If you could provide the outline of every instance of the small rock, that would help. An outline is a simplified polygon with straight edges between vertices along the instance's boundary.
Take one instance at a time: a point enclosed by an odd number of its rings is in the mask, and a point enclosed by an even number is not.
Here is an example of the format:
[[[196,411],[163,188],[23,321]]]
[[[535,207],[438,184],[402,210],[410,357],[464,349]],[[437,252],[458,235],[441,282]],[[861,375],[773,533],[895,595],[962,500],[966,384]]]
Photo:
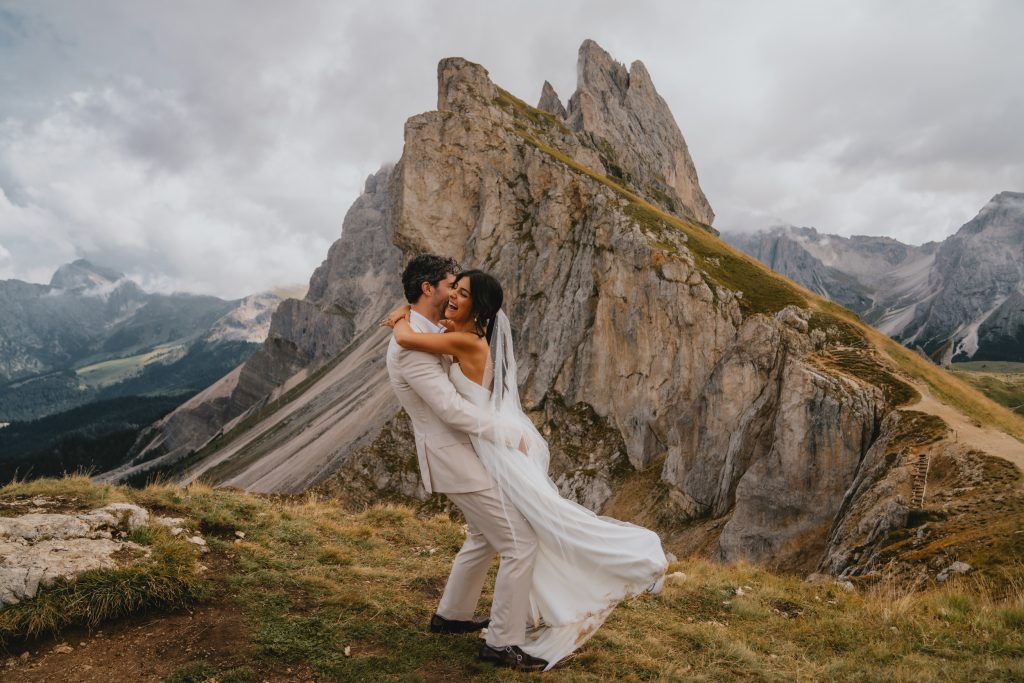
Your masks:
[[[65,643],[62,643],[53,648],[53,652],[57,654],[68,654],[73,652],[73,648]]]
[[[805,311],[794,305],[790,305],[780,311],[775,315],[776,319],[794,329],[802,333],[806,333],[809,327],[808,322],[809,312]]]
[[[816,586],[824,585],[831,580],[831,577],[825,574],[815,572],[815,573],[810,574],[805,578],[805,582],[809,583]]]
[[[25,651],[19,656],[19,660],[24,663],[28,661],[30,657],[30,653],[29,651]]]
[[[344,656],[346,657],[350,657],[351,655],[351,650],[350,646],[345,646],[344,651]]]
[[[246,535],[245,532],[239,531],[235,531],[234,534],[238,539],[244,539]]]
[[[964,562],[959,561],[955,561],[943,570],[937,575],[936,580],[939,583],[945,583],[952,574],[964,575],[968,573],[972,570],[972,566]]]
[[[685,582],[687,577],[684,572],[678,571],[672,573],[665,576],[665,584],[670,585],[676,585],[681,584]]]
[[[844,589],[845,591],[850,592],[854,591],[855,587],[853,583],[847,580],[837,581],[837,585]]]
[[[187,539],[187,541],[197,546],[201,553],[205,553],[209,551],[206,541],[202,537],[198,536],[192,536]]]
[[[673,563],[678,561],[676,556],[672,553],[666,553],[666,558],[669,563]]]

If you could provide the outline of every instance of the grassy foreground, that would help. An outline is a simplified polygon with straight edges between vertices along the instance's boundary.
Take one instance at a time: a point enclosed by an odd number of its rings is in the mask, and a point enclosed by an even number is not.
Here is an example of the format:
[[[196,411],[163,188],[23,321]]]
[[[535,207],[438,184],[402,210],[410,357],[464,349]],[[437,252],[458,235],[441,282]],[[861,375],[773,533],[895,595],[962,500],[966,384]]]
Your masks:
[[[169,680],[259,680],[254,671],[286,665],[302,667],[320,680],[516,680],[528,677],[476,663],[477,639],[473,636],[435,636],[425,629],[463,536],[462,525],[443,514],[421,518],[409,507],[377,506],[360,513],[346,512],[334,502],[312,496],[286,500],[194,486],[186,490],[154,485],[142,490],[93,485],[82,477],[8,485],[0,490],[0,503],[25,496],[58,496],[90,506],[124,499],[188,517],[207,538],[213,552],[201,561],[215,568],[207,580],[211,591],[236,601],[255,658],[250,669],[226,671],[202,661],[175,673]],[[849,592],[834,584],[819,586],[745,565],[721,565],[693,557],[673,564],[669,571],[685,571],[686,579],[667,587],[660,597],[647,596],[622,605],[580,653],[542,678],[554,681],[641,680],[746,681],[1010,681],[1024,678],[1024,580],[1012,581],[997,594],[983,578],[966,577],[946,585],[917,591],[887,583]],[[21,606],[21,615],[46,610],[60,586]],[[109,588],[109,582],[79,583],[79,599]],[[189,577],[195,558],[176,556],[169,561]],[[156,533],[138,533],[138,541],[166,545],[167,539]],[[138,609],[169,604],[142,600]],[[197,591],[190,598],[201,601],[208,593]],[[485,611],[490,582],[479,611]]]

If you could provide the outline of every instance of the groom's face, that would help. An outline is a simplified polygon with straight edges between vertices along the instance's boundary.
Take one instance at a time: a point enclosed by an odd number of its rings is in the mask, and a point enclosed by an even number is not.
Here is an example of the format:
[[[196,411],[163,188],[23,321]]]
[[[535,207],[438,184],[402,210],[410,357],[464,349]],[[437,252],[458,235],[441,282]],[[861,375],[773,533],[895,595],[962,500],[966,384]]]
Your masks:
[[[455,281],[455,273],[448,273],[445,278],[438,282],[437,286],[432,288],[430,296],[430,304],[438,313],[442,319],[444,316],[444,311],[447,305],[450,294]]]

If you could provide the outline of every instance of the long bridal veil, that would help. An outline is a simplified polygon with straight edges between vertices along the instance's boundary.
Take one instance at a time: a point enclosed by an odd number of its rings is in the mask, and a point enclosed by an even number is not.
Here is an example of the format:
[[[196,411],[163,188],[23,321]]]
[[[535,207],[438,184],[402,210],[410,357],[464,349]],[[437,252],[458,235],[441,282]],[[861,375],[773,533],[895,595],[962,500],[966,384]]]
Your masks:
[[[642,592],[663,575],[668,565],[658,536],[648,529],[598,515],[561,495],[548,474],[550,455],[546,442],[523,410],[519,399],[517,366],[514,355],[510,322],[504,312],[499,310],[491,340],[493,383],[489,399],[498,425],[498,442],[474,438],[474,446],[484,465],[495,479],[504,501],[527,519],[539,540],[530,598],[531,623],[523,650],[548,661],[550,667],[580,646],[597,630],[619,601]],[[516,448],[505,443],[518,443]]]

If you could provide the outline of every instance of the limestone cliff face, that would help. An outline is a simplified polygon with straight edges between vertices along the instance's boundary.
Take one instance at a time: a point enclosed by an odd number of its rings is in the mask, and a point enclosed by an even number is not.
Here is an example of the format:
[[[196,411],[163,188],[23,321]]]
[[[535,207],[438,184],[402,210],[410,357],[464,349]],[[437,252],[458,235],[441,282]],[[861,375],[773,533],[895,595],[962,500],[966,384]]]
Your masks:
[[[742,261],[694,222],[681,231],[669,213],[662,213],[578,159],[595,156],[589,136],[567,134],[555,116],[547,118],[495,87],[482,67],[457,58],[441,62],[438,110],[410,118],[396,181],[400,186],[395,240],[405,251],[446,253],[491,271],[503,282],[515,336],[524,405],[552,443],[553,474],[564,493],[598,510],[618,499],[629,479],[652,469],[662,472],[654,487],[668,494],[665,507],[674,522],[728,517],[715,544],[717,555],[813,568],[889,404],[880,389],[852,375],[830,371],[814,360],[819,349],[836,344],[823,329],[811,330],[808,311],[790,305],[781,293],[777,306],[728,288],[722,260]],[[422,494],[402,472],[414,471],[407,458],[381,469],[382,453],[403,441],[401,425],[391,425],[374,445],[345,464],[332,485],[352,492],[379,481],[389,493]]]
[[[727,246],[668,193],[650,193],[652,172],[675,146],[637,128],[637,156],[658,145],[662,156],[638,160],[628,176],[607,172],[609,138],[624,143],[628,136],[579,96],[568,117],[598,116],[575,130],[562,119],[552,96],[537,110],[494,85],[482,66],[452,57],[438,65],[438,109],[408,119],[402,160],[374,178],[347,218],[343,235],[312,279],[307,300],[278,309],[265,355],[268,396],[217,429],[214,437],[174,469],[181,481],[202,478],[259,491],[299,491],[315,484],[341,493],[354,504],[389,499],[428,501],[419,481],[411,430],[388,385],[383,360],[388,335],[374,325],[377,318],[402,299],[397,285],[404,256],[428,250],[492,272],[505,285],[505,308],[512,321],[524,407],[550,442],[553,477],[564,494],[592,508],[657,526],[669,540],[705,549],[724,559],[746,558],[809,571],[824,563],[835,573],[857,562],[835,532],[878,516],[877,507],[890,501],[869,457],[884,433],[897,448],[907,433],[885,432],[896,405],[914,394],[873,351],[862,331],[838,310]],[[581,92],[635,111],[619,99],[656,99],[641,67],[620,71],[595,44],[581,49]],[[596,136],[594,121],[604,121],[606,135]]]
[[[578,68],[578,88],[569,101],[566,119],[573,130],[587,134],[603,153],[606,172],[623,179],[649,199],[663,201],[673,211],[709,225],[713,224],[714,214],[699,185],[696,169],[684,139],[665,101],[658,93],[644,64],[637,60],[627,70],[591,39],[580,45]]]
[[[679,437],[669,449],[663,476],[675,486],[669,501],[682,517],[720,517],[732,513],[719,538],[719,554],[726,559],[745,558],[759,561],[808,559],[800,555],[819,546],[841,505],[842,498],[875,434],[876,423],[886,406],[879,389],[845,376],[825,372],[807,362],[815,347],[808,334],[756,315],[744,322],[734,343],[718,363],[700,395],[682,421]]]

